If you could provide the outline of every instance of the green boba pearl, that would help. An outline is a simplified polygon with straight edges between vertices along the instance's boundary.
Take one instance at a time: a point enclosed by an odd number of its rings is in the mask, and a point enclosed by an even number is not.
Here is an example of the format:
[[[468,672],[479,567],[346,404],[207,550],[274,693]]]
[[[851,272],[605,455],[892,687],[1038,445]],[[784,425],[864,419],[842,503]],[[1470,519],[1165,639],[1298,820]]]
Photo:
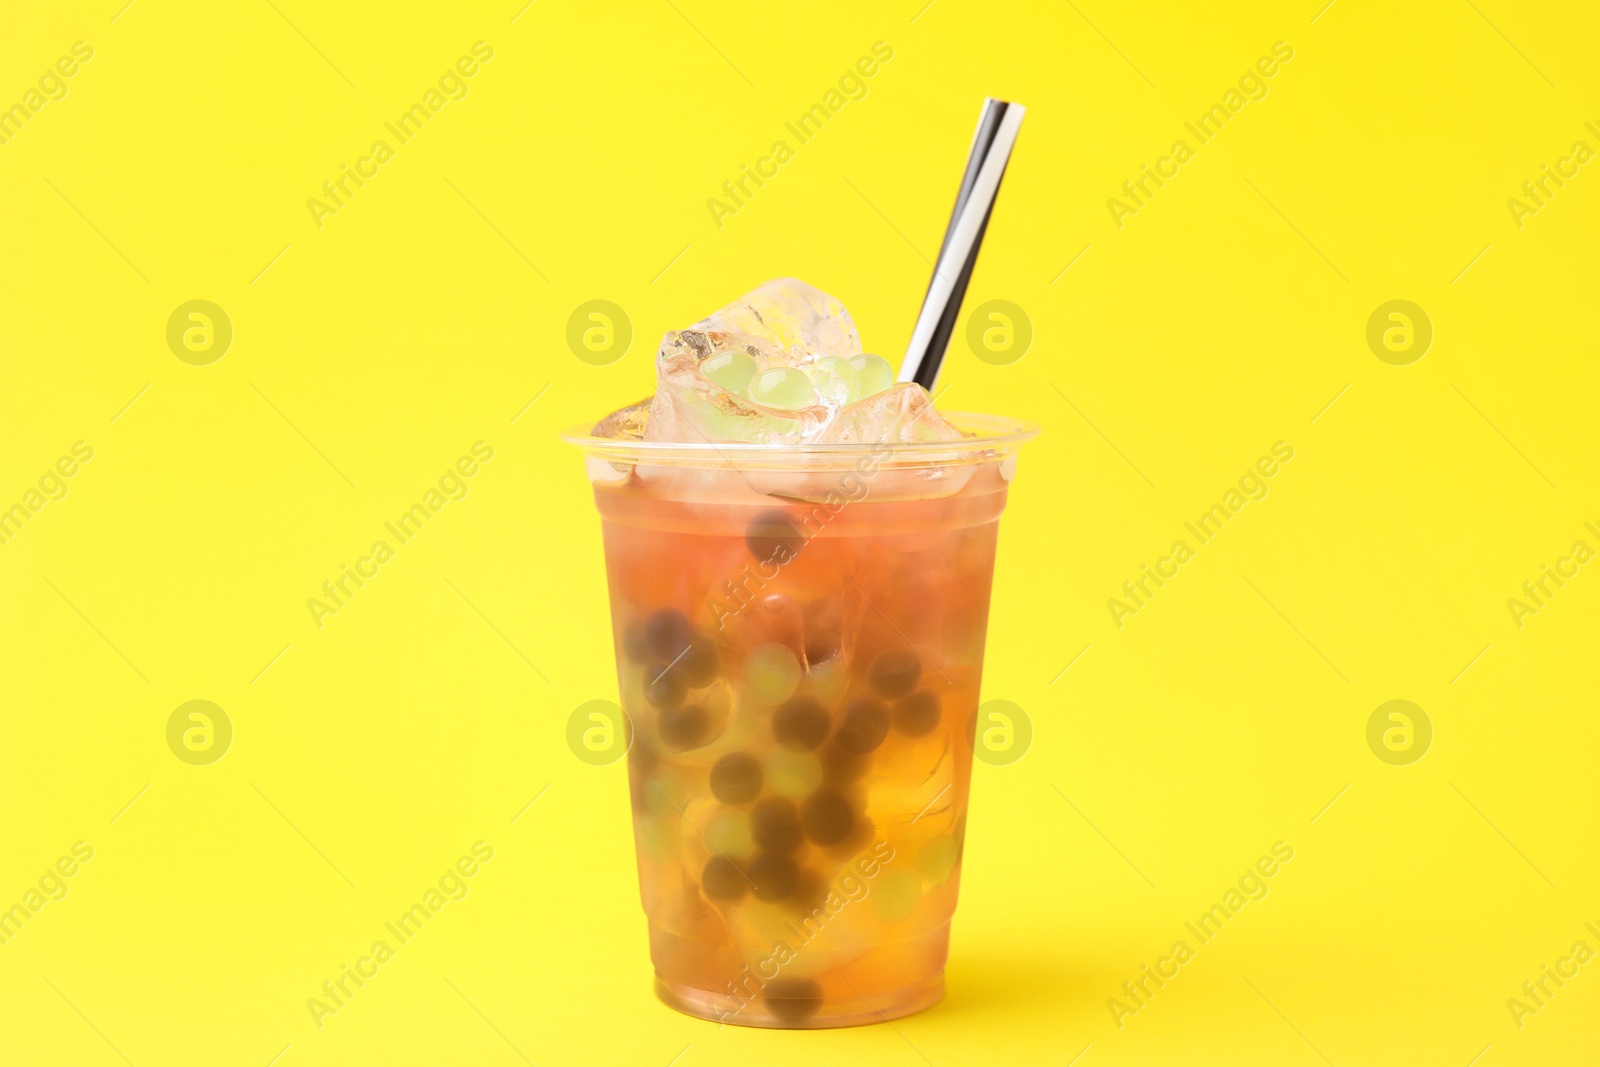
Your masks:
[[[743,667],[745,678],[752,694],[759,700],[772,704],[781,703],[793,694],[799,683],[801,672],[797,657],[787,646],[774,643],[759,645],[747,655]]]
[[[823,776],[822,765],[813,752],[780,746],[770,751],[765,758],[764,772],[767,786],[774,794],[796,800],[809,796],[821,783]]]
[[[816,395],[804,372],[792,367],[775,367],[759,373],[749,385],[749,399],[769,407],[791,410],[796,410],[813,406],[817,401]]]
[[[700,364],[701,374],[727,391],[744,396],[759,369],[753,357],[742,351],[727,351],[709,357]]]
[[[881,357],[873,354],[861,354],[849,358],[849,363],[856,369],[860,383],[859,398],[864,398],[885,390],[895,383],[894,373],[888,362]]]
[[[909,917],[916,908],[921,896],[921,878],[917,872],[890,869],[882,872],[871,892],[871,899],[876,912],[881,919],[889,923],[899,922]]]
[[[825,357],[812,365],[812,370],[824,376],[836,376],[845,383],[848,391],[847,402],[860,399],[862,395],[860,374],[854,365],[845,357]]]
[[[749,816],[746,812],[731,808],[718,811],[706,822],[705,836],[712,848],[719,854],[731,857],[742,857],[750,854],[754,848]]]
[[[941,835],[926,842],[917,858],[917,866],[922,875],[934,884],[941,884],[948,879],[958,856],[959,847],[954,837],[949,835]]]

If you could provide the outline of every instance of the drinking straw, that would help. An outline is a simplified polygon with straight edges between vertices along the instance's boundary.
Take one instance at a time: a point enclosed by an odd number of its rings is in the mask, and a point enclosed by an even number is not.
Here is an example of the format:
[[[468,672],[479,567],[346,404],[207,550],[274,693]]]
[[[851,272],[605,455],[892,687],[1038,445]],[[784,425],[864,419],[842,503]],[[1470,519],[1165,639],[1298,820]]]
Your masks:
[[[986,97],[968,157],[966,168],[939,256],[897,379],[902,382],[916,382],[931,391],[954,329],[997,194],[1025,112],[1023,105]]]

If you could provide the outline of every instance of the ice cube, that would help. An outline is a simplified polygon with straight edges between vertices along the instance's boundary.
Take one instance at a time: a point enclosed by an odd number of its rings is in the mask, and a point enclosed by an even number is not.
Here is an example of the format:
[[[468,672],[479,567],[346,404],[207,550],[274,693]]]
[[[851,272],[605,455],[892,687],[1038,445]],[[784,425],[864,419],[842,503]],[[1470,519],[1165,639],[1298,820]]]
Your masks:
[[[860,338],[852,319],[840,301],[795,278],[781,278],[768,282],[696,324],[691,330],[739,335],[765,342],[787,358],[774,361],[781,364],[797,365],[830,356],[847,358],[862,353]]]
[[[836,416],[822,431],[817,440],[832,443],[868,443],[872,442],[903,443],[960,440],[964,435],[934,410],[932,398],[923,387],[915,383],[900,383],[841,409]]]
[[[767,283],[684,330],[667,332],[657,358],[658,388],[647,409],[643,403],[613,413],[594,428],[598,436],[696,444],[740,442],[768,444],[954,441],[963,435],[935,412],[930,395],[915,383],[890,384],[890,367],[879,357],[863,353],[854,322],[840,301],[796,279],[782,278]]]

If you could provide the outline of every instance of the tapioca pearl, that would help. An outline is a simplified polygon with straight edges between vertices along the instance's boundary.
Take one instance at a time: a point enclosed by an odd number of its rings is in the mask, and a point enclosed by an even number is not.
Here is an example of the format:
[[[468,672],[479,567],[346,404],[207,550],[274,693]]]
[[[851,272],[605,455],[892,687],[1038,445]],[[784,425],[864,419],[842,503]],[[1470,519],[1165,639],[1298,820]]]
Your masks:
[[[865,353],[849,357],[850,364],[856,369],[860,384],[859,397],[863,399],[890,388],[895,382],[894,370],[883,357]]]
[[[646,622],[646,635],[647,645],[652,655],[666,663],[671,663],[689,644],[694,634],[693,625],[683,613],[674,609],[662,609],[652,614]]]
[[[774,794],[796,800],[806,797],[816,790],[823,780],[823,768],[816,754],[803,749],[780,747],[773,748],[765,757],[764,763],[766,787]]]
[[[762,991],[763,1002],[774,1017],[785,1022],[801,1022],[815,1015],[823,1005],[823,994],[821,986],[814,979],[802,978],[780,977],[766,984]]]
[[[645,624],[637,619],[625,625],[622,636],[622,647],[625,658],[630,662],[641,663],[648,657],[649,653]]]
[[[785,645],[770,643],[757,646],[748,653],[744,662],[744,672],[747,685],[756,697],[770,704],[777,704],[789,698],[795,692],[801,677],[800,665],[794,652]]]
[[[754,358],[746,352],[735,350],[717,353],[703,360],[698,366],[701,374],[726,390],[742,397],[746,396],[751,382],[760,369]]]
[[[830,727],[830,717],[826,708],[813,696],[799,695],[791,698],[778,707],[773,717],[772,724],[774,738],[781,743],[811,749],[819,747],[826,738]]]
[[[836,704],[843,696],[848,686],[848,672],[841,657],[836,656],[820,662],[812,661],[806,672],[805,680],[808,691],[826,705]]]
[[[857,754],[870,753],[881,745],[889,730],[889,714],[887,706],[882,701],[870,696],[861,696],[850,701],[845,707],[834,742],[842,750]]]
[[[768,509],[757,514],[749,522],[746,528],[746,544],[752,556],[759,562],[785,564],[798,555],[807,540],[804,532],[788,513],[779,509]]]
[[[803,915],[817,908],[823,907],[830,889],[827,878],[818,869],[811,867],[802,867],[799,871],[797,886],[795,891],[788,901],[788,905],[795,913]]]
[[[720,855],[711,857],[706,863],[701,874],[701,885],[708,899],[723,903],[735,902],[742,898],[750,888],[750,881],[734,862]]]
[[[769,853],[792,852],[800,845],[804,837],[796,804],[790,799],[775,796],[762,799],[752,808],[750,821],[752,837],[757,846]]]
[[[645,667],[642,679],[644,697],[651,706],[664,711],[677,707],[685,699],[687,688],[681,678],[669,668],[667,662],[663,661],[650,664]]]
[[[792,896],[798,886],[799,878],[799,869],[791,855],[775,852],[762,852],[749,862],[745,872],[753,886],[754,893],[761,900],[772,902],[784,900]]]
[[[884,651],[874,658],[868,667],[867,678],[874,691],[888,699],[895,699],[910,693],[921,676],[921,659],[912,648],[896,648]]]
[[[818,791],[804,801],[800,806],[800,817],[802,829],[806,837],[821,845],[833,845],[845,840],[851,833],[855,820],[855,813],[849,801],[838,791],[826,788]]]
[[[658,721],[658,732],[663,743],[676,751],[684,751],[698,747],[707,740],[710,732],[710,720],[705,710],[697,705],[686,705],[662,712]]]
[[[793,367],[773,367],[759,373],[750,382],[748,396],[754,402],[770,407],[786,410],[798,410],[812,406],[817,403],[817,396],[810,382],[802,371]]]
[[[835,743],[830,743],[821,750],[820,758],[824,779],[831,784],[843,785],[855,782],[865,774],[871,762],[870,754],[850,752],[840,747]]]
[[[720,657],[714,642],[706,635],[696,634],[691,638],[686,647],[676,659],[673,669],[690,688],[699,688],[708,685],[716,678],[720,663]]]
[[[741,806],[753,800],[759,795],[764,777],[761,764],[754,756],[743,752],[734,752],[721,757],[712,767],[709,778],[711,791],[718,800],[733,806]]]
[[[872,888],[870,896],[876,914],[885,922],[892,923],[903,921],[912,914],[920,900],[922,878],[919,872],[903,869],[887,868],[882,871]]]
[[[917,866],[921,874],[931,883],[936,885],[944,883],[949,877],[957,859],[959,847],[953,835],[941,835],[927,841],[922,847],[917,858]]]
[[[897,700],[891,710],[891,722],[895,732],[908,737],[921,737],[930,733],[938,726],[941,715],[941,705],[938,697],[931,690],[921,689]]]
[[[732,858],[743,858],[755,850],[748,813],[741,809],[721,809],[705,821],[705,838],[715,853]]]

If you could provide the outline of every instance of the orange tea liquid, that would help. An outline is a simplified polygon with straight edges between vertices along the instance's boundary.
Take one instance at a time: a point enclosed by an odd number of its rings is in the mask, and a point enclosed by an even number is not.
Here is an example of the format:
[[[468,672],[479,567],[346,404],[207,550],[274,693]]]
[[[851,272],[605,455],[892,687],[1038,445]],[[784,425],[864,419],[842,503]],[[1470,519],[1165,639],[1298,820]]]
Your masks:
[[[594,488],[602,518],[622,705],[633,726],[629,768],[639,879],[659,997],[689,1014],[744,1025],[801,1028],[872,1023],[918,1011],[941,997],[950,921],[956,904],[972,759],[970,729],[977,706],[997,530],[1008,486],[997,461],[959,469],[968,481],[949,496],[910,499],[900,470],[778,475],[675,470],[671,479]],[[786,477],[807,501],[781,496]]]

